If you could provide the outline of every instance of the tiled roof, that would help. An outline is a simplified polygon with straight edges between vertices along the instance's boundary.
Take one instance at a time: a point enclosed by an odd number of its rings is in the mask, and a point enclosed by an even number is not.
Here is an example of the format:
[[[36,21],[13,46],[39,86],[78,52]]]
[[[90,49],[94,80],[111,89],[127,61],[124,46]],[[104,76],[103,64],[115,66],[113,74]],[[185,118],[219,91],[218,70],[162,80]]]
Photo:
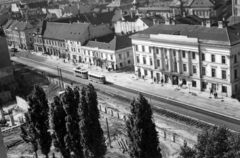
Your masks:
[[[38,8],[44,8],[48,7],[48,2],[46,1],[41,1],[43,2],[40,2],[30,3],[26,5],[31,9]]]
[[[116,35],[112,34],[110,35],[104,36],[100,38],[98,38],[94,41],[90,41],[85,45],[88,47],[98,47],[99,49],[114,50],[114,51],[126,48],[131,46],[132,45],[131,40],[129,37],[133,34],[128,34],[120,36],[121,35]]]
[[[75,6],[65,6],[63,9],[63,14],[66,13],[72,13],[74,15],[78,14],[78,8],[75,4]]]
[[[209,0],[194,0],[191,5],[191,7],[214,7],[214,4]]]
[[[46,29],[44,33],[44,37],[47,38],[61,40],[67,39],[70,40],[80,40],[82,36],[85,32],[89,26],[89,24],[83,23],[77,23],[69,24],[63,23],[47,22],[46,27]]]
[[[14,30],[20,30],[20,31],[33,28],[35,27],[32,25],[27,21],[25,22],[17,22],[13,27]]]
[[[213,27],[209,28],[204,26],[199,26],[182,24],[176,25],[169,25],[159,24],[161,25],[156,25],[132,36],[133,37],[138,37],[149,38],[150,34],[161,34],[180,35],[186,35],[184,36],[199,38],[200,40],[209,41],[215,41],[215,43],[219,43],[224,42],[224,44],[228,45],[232,45],[236,43],[240,43],[240,36],[237,35],[237,31],[233,29],[229,28],[221,28]]]
[[[1,26],[7,23],[8,19],[11,18],[11,15],[7,14],[3,14],[5,15],[0,15],[0,26]]]
[[[145,24],[149,26],[149,27],[153,25],[153,19],[155,19],[159,21],[159,23],[164,23],[165,21],[165,20],[162,16],[158,15],[154,15],[152,16],[141,18],[141,19]]]
[[[14,27],[19,21],[15,20],[10,24],[9,29],[13,29]]]
[[[132,5],[132,1],[130,0],[113,0],[115,1],[111,1],[113,2],[111,3],[106,7],[124,7],[122,6]]]
[[[54,20],[55,22],[62,23],[68,23],[79,22],[77,21],[84,23],[82,22],[90,23],[94,25],[98,25],[103,23],[107,24],[111,23],[115,15],[115,11],[109,11],[111,12],[97,13],[89,13],[83,14],[73,17],[62,18]]]
[[[5,25],[3,25],[3,29],[8,29],[8,27],[12,24],[13,20],[10,19],[10,21],[9,19]]]

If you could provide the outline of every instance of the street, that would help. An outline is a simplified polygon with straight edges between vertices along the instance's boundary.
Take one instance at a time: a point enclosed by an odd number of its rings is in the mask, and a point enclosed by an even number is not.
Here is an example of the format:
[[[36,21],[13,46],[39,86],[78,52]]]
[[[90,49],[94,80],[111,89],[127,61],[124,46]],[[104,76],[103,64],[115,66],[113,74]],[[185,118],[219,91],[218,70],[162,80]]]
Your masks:
[[[225,126],[230,129],[237,131],[240,129],[240,121],[232,118],[217,114],[204,110],[188,106],[184,104],[155,96],[149,94],[143,93],[149,100],[154,106],[159,107],[173,111],[181,114],[195,118],[203,121],[222,126]],[[133,98],[136,97],[139,92],[132,89],[127,88],[123,87],[113,84],[108,84],[104,85],[90,82],[98,89],[103,89],[112,93],[124,96],[129,98]],[[56,67],[51,66],[44,63],[35,62],[35,61],[22,58],[20,58],[16,60],[15,61],[43,71],[57,75]],[[81,84],[88,84],[90,81],[73,76],[72,70],[68,69],[64,70],[62,70],[62,73],[63,77],[72,80]]]

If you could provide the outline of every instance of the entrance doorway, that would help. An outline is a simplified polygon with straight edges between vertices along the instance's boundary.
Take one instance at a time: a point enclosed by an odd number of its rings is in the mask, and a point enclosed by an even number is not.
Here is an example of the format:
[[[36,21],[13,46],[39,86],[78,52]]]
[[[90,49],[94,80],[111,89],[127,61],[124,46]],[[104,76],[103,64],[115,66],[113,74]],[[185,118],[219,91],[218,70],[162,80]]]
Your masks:
[[[165,79],[165,83],[168,83],[168,80],[169,76],[168,75],[164,75]]]
[[[172,76],[172,85],[178,85],[178,76],[174,76],[176,75]]]
[[[187,84],[186,79],[182,79],[182,84],[185,85]]]
[[[157,81],[160,81],[160,75],[161,74],[157,73],[156,74]]]
[[[214,93],[216,90],[216,84],[214,83],[212,83],[212,89]]]

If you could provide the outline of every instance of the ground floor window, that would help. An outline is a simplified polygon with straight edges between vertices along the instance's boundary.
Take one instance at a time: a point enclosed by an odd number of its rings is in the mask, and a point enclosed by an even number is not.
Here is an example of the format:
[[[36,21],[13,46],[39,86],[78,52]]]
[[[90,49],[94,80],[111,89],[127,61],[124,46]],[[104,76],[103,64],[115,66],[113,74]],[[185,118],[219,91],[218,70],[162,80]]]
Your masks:
[[[132,63],[130,62],[132,61],[128,60],[128,64]]]
[[[122,63],[120,63],[120,67],[122,67]]]
[[[202,89],[206,89],[207,87],[207,83],[206,82],[202,82]]]
[[[238,84],[236,84],[235,87],[235,92],[238,92]]]
[[[147,76],[147,70],[144,70],[144,75]]]
[[[197,85],[196,81],[192,81],[192,87],[197,87]]]
[[[76,55],[73,55],[73,59],[77,60],[75,59],[77,58]]]
[[[227,93],[227,87],[226,86],[222,86],[222,91],[223,93]]]

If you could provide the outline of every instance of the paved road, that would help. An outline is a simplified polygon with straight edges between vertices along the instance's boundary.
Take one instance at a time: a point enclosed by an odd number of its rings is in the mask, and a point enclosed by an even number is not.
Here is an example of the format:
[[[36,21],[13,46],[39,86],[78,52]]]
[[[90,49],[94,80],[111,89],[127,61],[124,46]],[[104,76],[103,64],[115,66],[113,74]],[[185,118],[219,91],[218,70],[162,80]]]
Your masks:
[[[238,131],[240,130],[240,121],[238,120],[214,113],[188,106],[184,104],[176,102],[173,102],[173,101],[148,94],[144,94],[154,106],[163,108],[182,114],[213,124],[224,126],[233,130]],[[103,89],[112,93],[118,94],[129,98],[133,98],[137,96],[138,92],[134,90],[115,85],[110,83],[110,84],[105,85],[94,83],[92,83],[95,87],[99,89]],[[20,62],[31,67],[57,75],[56,67],[51,66],[44,63],[35,62],[31,60],[28,60],[21,58],[21,60],[17,59],[19,63]],[[63,77],[77,82],[81,84],[88,84],[90,81],[84,79],[78,78],[75,77],[71,71],[72,70],[62,70],[62,73]]]

